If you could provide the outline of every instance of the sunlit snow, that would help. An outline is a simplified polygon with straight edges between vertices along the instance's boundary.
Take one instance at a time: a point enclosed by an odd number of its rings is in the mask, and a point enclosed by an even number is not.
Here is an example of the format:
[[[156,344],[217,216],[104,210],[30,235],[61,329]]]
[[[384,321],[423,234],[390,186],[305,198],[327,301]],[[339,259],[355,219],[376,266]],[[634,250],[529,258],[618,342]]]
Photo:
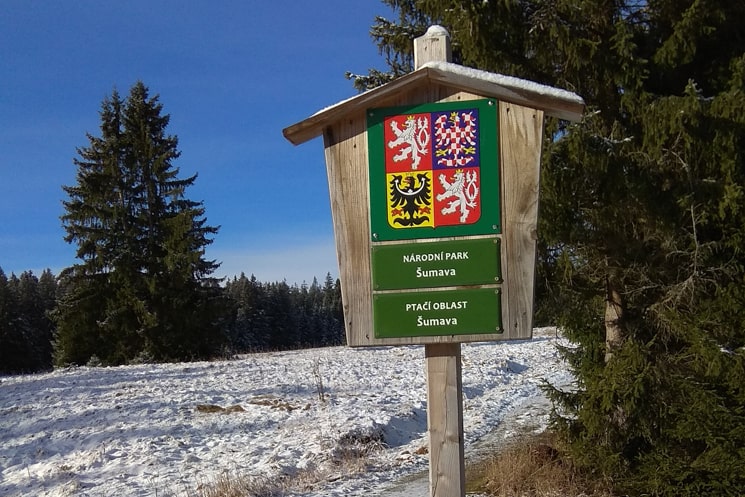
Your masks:
[[[184,496],[224,475],[275,478],[307,471],[319,477],[294,494],[314,497],[378,495],[403,477],[427,469],[426,379],[423,347],[371,348],[361,349],[331,348],[247,355],[231,361],[142,365],[107,368],[82,367],[56,370],[48,374],[0,377],[0,494],[6,497],[35,496]],[[572,379],[557,354],[554,329],[540,329],[532,341],[462,345],[465,446],[467,457],[481,443],[498,432],[501,438],[520,427],[502,424],[507,419],[542,427],[546,422],[546,408],[530,410],[530,405],[547,404],[538,386],[544,378],[555,384],[568,385]],[[338,458],[352,439],[369,447],[361,474],[338,466]]]

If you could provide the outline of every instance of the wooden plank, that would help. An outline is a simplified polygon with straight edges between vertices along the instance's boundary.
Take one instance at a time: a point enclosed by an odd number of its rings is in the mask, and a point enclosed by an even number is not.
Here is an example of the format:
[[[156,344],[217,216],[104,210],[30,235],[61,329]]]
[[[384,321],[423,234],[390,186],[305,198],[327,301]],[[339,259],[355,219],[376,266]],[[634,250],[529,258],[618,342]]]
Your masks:
[[[543,110],[546,115],[570,121],[580,121],[584,108],[584,102],[579,97],[573,98],[565,98],[549,91],[545,92],[539,90],[543,88],[549,90],[553,88],[533,83],[532,85],[537,89],[531,89],[531,82],[514,78],[504,78],[508,81],[515,81],[516,85],[504,84],[498,84],[488,80],[470,76],[457,72],[449,71],[443,67],[428,67],[430,80],[445,85],[507,102]],[[567,91],[567,95],[574,95]]]
[[[371,273],[369,261],[370,253],[370,223],[368,214],[369,196],[366,120],[364,114],[350,116],[325,129],[324,137],[325,153],[333,224],[340,275],[343,307],[348,344],[359,345],[368,343],[371,337],[372,312],[371,308],[372,292]]]
[[[334,124],[339,120],[346,118],[350,115],[365,111],[368,107],[377,107],[388,106],[380,101],[391,98],[395,98],[397,94],[404,93],[421,86],[428,77],[428,72],[413,72],[387,84],[360,94],[321,110],[304,120],[283,129],[283,134],[287,140],[296,145],[303,143],[322,134],[325,128]]]
[[[430,497],[465,497],[464,441],[462,403],[462,380],[461,349],[459,343],[426,345],[425,354],[427,371],[428,401],[427,407],[430,448]]]
[[[305,119],[284,129],[282,134],[292,143],[297,145],[321,135],[326,127],[332,125],[338,120],[371,107],[380,107],[389,106],[384,100],[395,99],[401,95],[411,91],[417,91],[428,84],[446,86],[456,92],[460,91],[479,95],[479,99],[489,97],[521,105],[532,106],[542,110],[548,115],[572,121],[580,121],[584,108],[584,102],[574,94],[567,92],[573,98],[567,98],[530,89],[530,85],[518,85],[498,84],[481,78],[477,78],[451,71],[446,68],[425,66],[382,86],[357,95],[324,109]],[[434,102],[438,99],[432,99],[425,102]],[[516,81],[525,81],[512,77]],[[424,103],[420,101],[407,103]],[[537,89],[542,86],[536,84]]]
[[[505,102],[499,102],[500,151],[502,168],[502,194],[505,226],[503,238],[502,265],[505,283],[503,287],[503,321],[508,335],[515,338],[532,338],[533,290],[535,271],[538,207],[539,197],[541,145],[544,116],[542,111]]]

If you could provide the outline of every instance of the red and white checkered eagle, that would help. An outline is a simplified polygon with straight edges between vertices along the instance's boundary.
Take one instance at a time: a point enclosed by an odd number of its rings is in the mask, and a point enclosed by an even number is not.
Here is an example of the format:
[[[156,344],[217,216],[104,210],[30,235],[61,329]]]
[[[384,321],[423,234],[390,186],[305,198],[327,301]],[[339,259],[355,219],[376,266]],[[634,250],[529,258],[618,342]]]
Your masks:
[[[476,151],[477,135],[476,119],[472,111],[460,112],[454,111],[448,114],[443,114],[438,117],[434,124],[435,147],[437,164],[441,166],[452,167],[461,167],[469,165],[475,160],[474,155]]]

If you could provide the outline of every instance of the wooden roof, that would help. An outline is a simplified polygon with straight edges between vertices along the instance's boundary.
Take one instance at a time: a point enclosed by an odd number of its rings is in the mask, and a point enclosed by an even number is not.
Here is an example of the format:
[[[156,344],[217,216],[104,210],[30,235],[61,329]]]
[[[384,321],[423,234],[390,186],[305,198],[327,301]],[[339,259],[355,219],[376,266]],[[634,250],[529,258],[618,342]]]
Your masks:
[[[574,93],[564,90],[521,79],[469,68],[447,62],[430,62],[422,67],[391,82],[328,107],[305,119],[284,129],[282,134],[292,143],[297,145],[321,135],[326,127],[346,117],[347,115],[374,107],[378,101],[398,92],[406,91],[430,83],[437,83],[463,91],[542,110],[547,115],[571,121],[580,121],[584,107],[584,100]]]

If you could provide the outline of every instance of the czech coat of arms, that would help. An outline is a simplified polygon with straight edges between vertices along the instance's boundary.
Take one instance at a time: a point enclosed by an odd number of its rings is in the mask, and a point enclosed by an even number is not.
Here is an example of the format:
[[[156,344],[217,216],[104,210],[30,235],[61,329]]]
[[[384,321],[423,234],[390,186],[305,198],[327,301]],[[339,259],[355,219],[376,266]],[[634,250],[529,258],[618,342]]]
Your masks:
[[[368,109],[368,145],[370,197],[370,227],[373,240],[379,241],[475,235],[492,235],[500,232],[499,175],[496,101],[488,99],[446,102],[415,106]]]
[[[385,162],[388,222],[392,228],[432,227],[466,225],[476,223],[481,216],[480,187],[479,129],[478,109],[459,110],[389,116],[384,120]]]

